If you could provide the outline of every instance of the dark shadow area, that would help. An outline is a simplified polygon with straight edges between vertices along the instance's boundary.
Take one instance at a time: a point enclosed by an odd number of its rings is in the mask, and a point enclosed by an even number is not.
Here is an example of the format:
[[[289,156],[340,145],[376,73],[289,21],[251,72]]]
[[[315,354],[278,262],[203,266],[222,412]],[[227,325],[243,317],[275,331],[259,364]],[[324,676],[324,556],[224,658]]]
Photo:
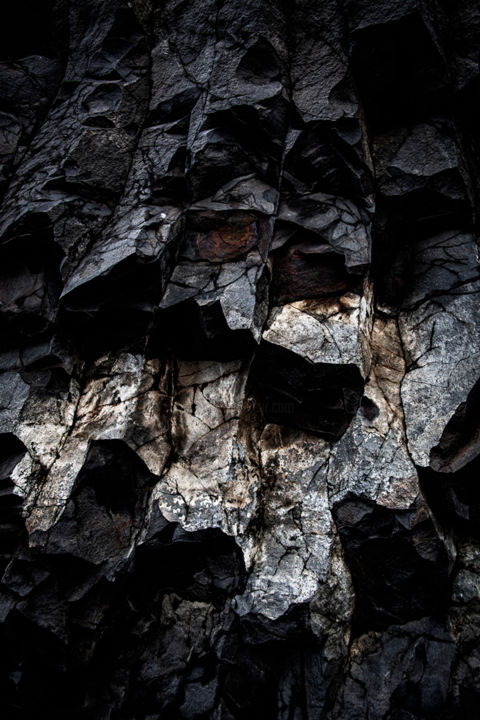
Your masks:
[[[344,256],[336,252],[317,235],[308,231],[295,231],[286,244],[272,253],[273,265],[272,282],[270,288],[270,296],[273,304],[283,304],[304,299],[338,296],[350,291],[362,292],[362,278],[357,275],[352,275],[346,270]]]
[[[363,392],[363,380],[356,365],[314,364],[285,348],[262,341],[251,368],[251,376],[255,384],[266,421],[291,426],[317,434],[329,440],[338,440],[347,428],[358,409]]]
[[[471,226],[471,210],[465,199],[454,199],[445,194],[427,189],[414,190],[396,197],[379,197],[376,215],[372,230],[372,265],[373,277],[378,302],[397,310],[401,307],[413,275],[413,263],[416,243],[424,239],[455,228],[467,228]]]
[[[64,0],[19,0],[8,8],[4,6],[1,13],[0,30],[0,58],[13,59],[21,58],[30,55],[40,55],[52,58],[57,57],[64,53],[68,46],[68,2]]]
[[[174,154],[169,163],[167,172],[158,177],[153,177],[150,186],[151,195],[147,202],[152,205],[183,207],[189,204],[190,198],[190,191],[187,184],[185,174],[187,159],[187,151],[182,145]]]
[[[311,123],[302,130],[291,148],[286,154],[283,167],[282,182],[282,194],[289,196],[296,193],[314,193],[321,192],[363,202],[366,195],[373,191],[373,179],[371,173],[364,160],[362,142],[362,131],[358,120],[345,118],[334,124],[317,122]]]
[[[179,358],[189,360],[215,360],[226,361],[249,356],[254,352],[256,345],[251,333],[246,330],[231,330],[227,324],[219,301],[199,306],[193,299],[181,302],[166,309],[157,312],[155,328],[152,334],[149,348],[149,352],[153,357],[166,349],[172,350]]]
[[[272,45],[265,38],[260,37],[244,54],[237,68],[236,74],[242,81],[261,85],[267,83],[281,80],[283,69],[281,61]]]
[[[472,537],[480,539],[480,454],[455,472],[436,472],[428,468],[418,468],[421,486],[429,505],[437,519],[446,530],[453,531],[461,537]]]
[[[435,112],[443,114],[448,110],[449,100],[447,75],[443,60],[432,38],[419,14],[413,13],[391,22],[370,26],[357,31],[352,35],[351,68],[365,107],[368,121],[374,133],[380,133],[392,127],[402,126],[407,122],[417,122]]]
[[[447,552],[437,534],[430,518],[416,506],[409,510],[395,511],[356,497],[349,497],[334,507],[333,513],[354,585],[356,602],[352,630],[355,636],[371,630],[382,630],[393,624],[400,624],[426,616],[438,617],[446,612],[450,598],[449,574],[450,570]]]
[[[252,174],[275,188],[278,183],[283,147],[283,142],[288,126],[288,106],[284,98],[276,97],[253,106],[237,105],[228,110],[217,111],[209,116],[202,130],[210,130],[205,147],[197,154],[188,174],[193,200],[204,198],[213,194],[234,178]]]
[[[200,95],[200,91],[197,87],[192,87],[177,94],[172,97],[161,102],[153,109],[149,113],[146,119],[146,127],[152,127],[165,124],[176,123],[175,127],[177,132],[179,131],[179,123],[184,122],[185,126],[185,132],[188,132],[189,117],[192,110]]]
[[[122,348],[140,352],[144,349],[147,330],[152,322],[155,306],[159,302],[164,284],[161,260],[143,261],[135,255],[118,263],[107,273],[100,275],[69,293],[62,299],[59,314],[59,329],[62,336],[74,338],[80,354],[85,358],[93,359],[108,351]]]
[[[7,718],[34,718],[43,713],[53,718],[124,718],[154,713],[173,718],[182,704],[187,682],[207,685],[219,662],[214,649],[215,635],[207,629],[230,597],[243,589],[245,573],[242,556],[233,539],[216,529],[188,533],[154,510],[144,540],[131,552],[132,535],[145,522],[145,505],[152,477],[135,454],[119,441],[94,442],[63,515],[47,535],[35,534],[36,547],[22,549],[11,563],[1,585],[1,604],[5,619],[1,627],[2,656],[0,660],[0,711]],[[198,717],[198,710],[191,708],[180,717]]]
[[[56,317],[57,307],[62,285],[59,267],[64,254],[53,241],[53,232],[47,216],[42,213],[31,213],[11,228],[0,248],[0,327],[3,349],[8,349],[44,339],[52,333]]]
[[[23,498],[18,492],[12,479],[11,474],[26,452],[25,446],[12,433],[1,433],[0,438],[0,578],[12,556],[21,543],[25,541],[26,535],[22,511],[23,505]]]

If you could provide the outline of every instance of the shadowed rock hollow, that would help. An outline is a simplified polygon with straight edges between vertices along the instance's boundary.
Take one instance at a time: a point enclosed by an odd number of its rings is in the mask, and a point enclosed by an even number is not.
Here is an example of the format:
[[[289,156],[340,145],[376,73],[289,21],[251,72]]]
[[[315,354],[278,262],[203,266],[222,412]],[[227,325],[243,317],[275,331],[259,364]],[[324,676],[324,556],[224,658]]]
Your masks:
[[[289,2],[241,0],[82,0],[19,0],[0,24],[0,389],[0,714],[8,720],[86,718],[93,720],[477,720],[480,701],[480,409],[480,281],[477,242],[480,177],[480,12],[474,1],[424,3],[416,0],[296,0]]]

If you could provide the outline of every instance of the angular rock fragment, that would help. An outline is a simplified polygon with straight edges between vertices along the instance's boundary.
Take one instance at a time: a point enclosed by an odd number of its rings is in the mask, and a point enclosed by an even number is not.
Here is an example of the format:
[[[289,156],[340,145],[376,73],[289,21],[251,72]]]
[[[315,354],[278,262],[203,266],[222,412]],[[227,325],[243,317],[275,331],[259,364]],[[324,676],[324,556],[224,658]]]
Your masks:
[[[421,717],[445,711],[446,691],[454,656],[454,641],[447,628],[437,621],[427,618],[425,620],[392,626],[387,633],[369,633],[358,638],[352,646],[350,666],[345,684],[339,695],[338,703],[331,717],[340,718],[346,716],[360,719],[368,709],[373,718],[382,718],[393,712],[400,717]]]
[[[181,522],[189,531],[217,526],[230,533],[241,533],[248,523],[254,498],[253,489],[256,483],[256,475],[251,472],[249,456],[254,453],[246,433],[244,405],[248,366],[248,361],[219,362],[203,361],[179,361],[176,369],[177,387],[172,410],[171,436],[173,455],[152,495],[153,506],[157,505],[164,516],[173,521]]]
[[[124,441],[146,464],[152,473],[159,474],[162,470],[169,451],[165,438],[168,401],[166,402],[163,385],[166,381],[168,372],[157,363],[146,361],[144,357],[126,353],[117,357],[113,356],[101,358],[83,378],[83,391],[75,406],[70,411],[74,414],[59,441],[57,456],[46,467],[48,473],[39,491],[36,487],[30,496],[29,506],[30,512],[28,521],[30,532],[48,530],[63,511],[88,455],[92,442],[103,441]],[[37,455],[39,449],[33,445]]]
[[[332,449],[329,465],[328,481],[330,501],[335,504],[351,493],[359,497],[373,501],[381,506],[397,510],[408,510],[420,493],[416,469],[409,454],[405,433],[405,422],[400,393],[400,384],[405,374],[405,363],[396,318],[376,318],[373,324],[370,347],[371,357],[370,373],[358,411],[344,435]]]
[[[369,368],[368,340],[369,326],[369,313],[368,300],[352,293],[333,300],[303,301],[275,308],[270,314],[259,350],[254,361],[252,372],[258,386],[263,409],[267,419],[316,432],[330,439],[337,439],[343,434],[358,408],[363,390],[363,379]]]
[[[330,513],[325,476],[329,449],[327,443],[302,433],[283,433],[280,427],[268,424],[259,441],[262,478],[262,484],[258,490],[255,510],[248,529],[246,540],[242,543],[249,575],[244,594],[236,600],[239,614],[259,612],[273,619],[281,616],[294,604],[311,601],[318,607],[333,601],[345,607],[347,617],[349,608],[348,581],[345,587],[330,588],[327,578],[335,573],[334,564],[342,567],[343,559],[338,549],[335,527]],[[316,632],[321,636],[330,629],[322,623],[320,610],[317,617]],[[324,595],[327,588],[336,595],[335,600]]]
[[[397,624],[424,617],[430,612],[434,615],[445,610],[448,599],[449,558],[443,543],[437,534],[426,509],[420,502],[414,504],[407,510],[394,511],[350,496],[334,507],[334,516],[345,551],[346,560],[351,573],[356,595],[354,626],[356,633],[371,629],[380,630],[391,624]]]
[[[398,322],[407,361],[407,372],[402,384],[402,400],[404,408],[409,449],[417,465],[428,466],[431,451],[439,442],[445,427],[455,411],[465,400],[478,379],[478,364],[479,344],[476,326],[478,311],[477,294],[479,289],[478,270],[475,242],[471,234],[456,232],[447,232],[439,236],[428,239],[419,244],[416,253],[415,273]],[[420,404],[422,408],[421,414],[414,411]]]
[[[165,333],[175,349],[180,355],[212,360],[220,348],[228,352],[230,344],[234,345],[233,357],[243,354],[240,345],[251,346],[258,341],[267,311],[267,274],[266,263],[272,225],[268,218],[239,212],[225,214],[219,213],[206,213],[195,214],[187,220],[184,245],[179,262],[172,274],[164,296],[160,304],[159,333]],[[187,344],[178,331],[178,322],[189,339]]]

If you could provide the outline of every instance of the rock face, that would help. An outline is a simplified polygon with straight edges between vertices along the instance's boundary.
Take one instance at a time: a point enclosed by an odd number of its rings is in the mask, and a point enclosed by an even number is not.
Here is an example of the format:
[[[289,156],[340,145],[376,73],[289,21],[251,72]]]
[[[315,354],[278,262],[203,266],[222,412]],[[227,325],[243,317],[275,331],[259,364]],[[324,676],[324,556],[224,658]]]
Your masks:
[[[0,327],[3,342],[0,357],[0,715],[8,719],[177,720],[415,720],[476,720],[480,703],[480,277],[476,239],[480,188],[480,12],[474,0],[423,2],[415,0],[261,0],[83,0],[19,0],[3,27],[0,48]]]

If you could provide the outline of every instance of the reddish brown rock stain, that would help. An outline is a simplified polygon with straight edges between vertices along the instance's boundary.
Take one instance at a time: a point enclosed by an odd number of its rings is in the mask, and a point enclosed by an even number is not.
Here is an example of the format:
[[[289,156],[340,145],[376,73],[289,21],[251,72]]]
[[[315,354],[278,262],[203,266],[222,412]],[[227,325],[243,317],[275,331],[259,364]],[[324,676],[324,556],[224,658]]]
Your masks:
[[[247,221],[241,225],[238,223],[228,223],[221,226],[217,229],[197,237],[197,246],[200,257],[207,260],[216,261],[232,260],[245,253],[257,243],[257,230],[256,223]]]

